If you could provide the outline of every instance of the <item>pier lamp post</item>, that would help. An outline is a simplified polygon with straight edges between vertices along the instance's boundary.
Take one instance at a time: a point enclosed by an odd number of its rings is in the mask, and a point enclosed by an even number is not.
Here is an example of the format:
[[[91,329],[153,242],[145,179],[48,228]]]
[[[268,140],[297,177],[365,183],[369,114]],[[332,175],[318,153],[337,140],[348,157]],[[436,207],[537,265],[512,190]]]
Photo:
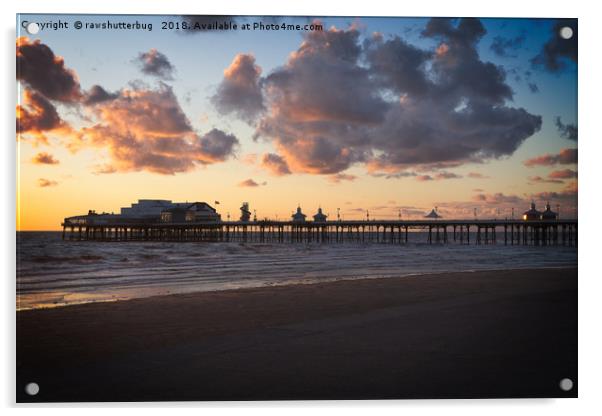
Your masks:
[[[369,212],[367,209],[366,214],[366,218],[368,222],[369,220]]]
[[[558,204],[556,205],[557,213],[557,220],[561,219],[560,218],[560,205]]]
[[[256,210],[254,210],[254,214],[253,221],[256,222],[257,221]]]
[[[340,208],[337,208],[337,220],[340,221],[341,221],[340,212]]]
[[[401,222],[402,213],[401,212],[401,208],[398,213],[398,218]]]
[[[513,221],[514,219],[514,207],[512,207],[512,212],[511,217]]]
[[[230,221],[230,214],[228,211],[227,216],[228,221]]]
[[[477,218],[477,209],[475,206],[474,211],[474,217],[476,221]]]

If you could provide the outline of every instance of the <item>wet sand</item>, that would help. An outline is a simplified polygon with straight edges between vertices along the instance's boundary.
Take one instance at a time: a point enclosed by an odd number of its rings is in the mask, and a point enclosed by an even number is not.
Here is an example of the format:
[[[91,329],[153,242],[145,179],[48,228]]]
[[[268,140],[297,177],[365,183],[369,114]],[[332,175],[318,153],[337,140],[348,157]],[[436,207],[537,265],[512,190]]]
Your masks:
[[[520,397],[577,397],[577,382],[571,392],[560,391],[559,382],[565,376],[577,381],[577,269],[488,271],[452,273],[390,279],[373,279],[165,296],[17,312],[17,401],[116,401],[431,398]],[[39,395],[26,396],[24,386],[32,380],[40,385]]]

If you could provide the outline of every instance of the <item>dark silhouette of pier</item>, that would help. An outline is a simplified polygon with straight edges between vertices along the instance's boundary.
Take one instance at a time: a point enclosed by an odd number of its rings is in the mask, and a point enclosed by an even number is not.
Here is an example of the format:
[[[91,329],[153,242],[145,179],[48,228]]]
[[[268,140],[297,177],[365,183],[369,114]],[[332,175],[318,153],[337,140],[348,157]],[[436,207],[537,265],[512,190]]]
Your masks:
[[[551,245],[577,246],[577,220],[476,220],[377,220],[305,222],[264,220],[250,222],[242,221],[195,222],[165,223],[152,221],[146,222],[133,222],[117,221],[113,223],[100,223],[74,222],[64,219],[62,236],[64,240],[86,241],[196,241],[219,242],[272,243],[374,243],[407,244],[411,233],[420,232],[425,235],[423,242],[427,244],[490,244],[546,246]]]

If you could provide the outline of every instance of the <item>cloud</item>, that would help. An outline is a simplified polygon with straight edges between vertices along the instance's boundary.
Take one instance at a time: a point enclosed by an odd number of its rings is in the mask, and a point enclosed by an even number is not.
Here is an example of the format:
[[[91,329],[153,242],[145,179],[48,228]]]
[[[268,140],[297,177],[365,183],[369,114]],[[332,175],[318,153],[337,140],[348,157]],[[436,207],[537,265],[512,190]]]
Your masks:
[[[16,55],[17,79],[44,96],[48,99],[66,103],[72,103],[78,101],[81,97],[79,81],[74,71],[65,67],[63,58],[56,56],[50,48],[39,40],[31,41],[26,37],[18,37],[16,44]]]
[[[38,181],[38,186],[41,187],[50,187],[57,186],[58,184],[58,182],[56,181],[43,178],[39,178]]]
[[[268,170],[272,174],[277,176],[281,176],[291,174],[291,172],[286,161],[280,155],[272,153],[267,153],[263,155],[261,162],[261,166]]]
[[[576,124],[566,124],[562,123],[561,119],[558,115],[554,120],[558,131],[561,137],[573,141],[577,141],[578,137],[578,128]]]
[[[103,102],[113,100],[119,97],[119,93],[111,93],[107,92],[104,88],[99,85],[95,85],[89,89],[84,95],[83,103],[86,105],[92,105]]]
[[[340,183],[346,181],[352,182],[353,181],[358,178],[357,177],[357,176],[349,174],[341,173],[337,173],[339,174],[332,175],[328,177],[328,180],[333,183]]]
[[[243,181],[238,184],[239,187],[254,187],[263,186],[267,185],[267,182],[258,183],[252,179],[248,179]]]
[[[467,177],[475,179],[482,179],[489,178],[489,176],[487,176],[481,173],[477,172],[469,172],[467,175]]]
[[[537,199],[549,202],[552,204],[558,203],[562,203],[569,204],[569,210],[576,208],[577,204],[577,186],[576,182],[572,182],[566,186],[563,190],[559,192],[555,191],[545,191],[536,193],[532,195],[532,199]]]
[[[235,136],[216,129],[212,130],[201,136],[193,130],[187,117],[183,112],[171,87],[161,83],[156,89],[135,88],[121,90],[118,98],[98,103],[91,109],[98,122],[91,127],[82,128],[82,139],[71,144],[72,151],[88,146],[106,149],[111,160],[109,171],[121,172],[146,170],[154,173],[167,174],[190,171],[199,165],[206,165],[224,161],[233,154],[239,142]]]
[[[60,164],[58,160],[54,158],[54,156],[50,154],[45,152],[43,152],[36,154],[32,159],[32,163],[37,164],[49,165],[53,165]]]
[[[562,180],[549,177],[550,178],[544,178],[540,176],[531,176],[527,179],[532,183],[547,183],[560,184],[564,183]]]
[[[510,51],[516,51],[522,47],[526,39],[526,36],[523,32],[522,34],[513,38],[507,38],[500,36],[495,36],[492,43],[489,48],[499,57],[516,57],[515,54],[510,53]]]
[[[541,68],[550,72],[558,73],[568,68],[570,62],[577,64],[578,48],[578,23],[577,19],[558,19],[551,28],[550,37],[542,47],[540,51],[531,61],[532,67]],[[569,39],[565,39],[560,36],[560,30],[564,27],[570,27],[574,35]]]
[[[462,176],[454,173],[452,172],[440,172],[435,175],[435,179],[437,180],[454,179],[462,178]]]
[[[229,114],[234,113],[240,118],[250,122],[256,119],[259,114],[265,110],[260,83],[261,68],[255,64],[255,59],[253,55],[249,54],[238,54],[233,60],[229,67],[224,72],[224,77],[217,89],[216,94],[210,99],[220,114]]]
[[[528,87],[532,94],[533,93],[537,93],[539,92],[539,88],[537,84],[535,83],[527,83]]]
[[[524,162],[524,165],[528,167],[539,166],[550,166],[558,164],[577,164],[577,149],[566,148],[561,150],[558,154],[549,154],[549,153],[529,159]]]
[[[518,204],[524,201],[523,199],[516,195],[507,195],[503,193],[499,192],[498,193],[488,194],[480,193],[473,196],[473,200],[479,202],[483,202],[487,204],[499,204],[503,203]]]
[[[42,95],[26,88],[23,92],[23,105],[17,105],[16,110],[16,130],[18,134],[33,136],[37,142],[47,143],[47,139],[44,133],[55,130],[68,129],[68,127],[59,116],[57,111],[53,104]]]
[[[252,165],[256,164],[258,159],[258,155],[255,153],[249,153],[251,154],[247,154],[242,157],[242,161],[247,164]]]
[[[416,176],[416,180],[423,182],[426,181],[431,181],[435,179],[430,175],[418,175],[420,176]]]
[[[172,80],[175,69],[167,57],[167,56],[157,50],[158,49],[153,48],[146,52],[141,52],[135,60],[143,73],[165,80]]]
[[[270,141],[291,172],[332,175],[342,172],[356,164],[365,164],[374,175],[384,173],[390,177],[413,168],[441,165],[453,166],[511,155],[521,143],[541,128],[541,117],[531,114],[524,109],[506,105],[513,97],[513,91],[506,82],[504,69],[480,59],[477,44],[486,31],[478,19],[461,19],[457,24],[451,19],[431,19],[425,28],[422,35],[439,43],[435,49],[422,49],[394,36],[386,40],[380,35],[361,41],[359,30],[354,25],[344,30],[332,27],[328,30],[304,33],[303,41],[296,51],[292,52],[285,63],[262,78],[257,71],[247,71],[251,76],[244,77],[247,87],[236,92],[248,91],[249,100],[256,105],[241,107],[257,109],[262,101],[266,111],[237,114],[234,106],[225,106],[226,111],[247,121],[257,114],[255,138]],[[221,85],[229,85],[226,75]]]
[[[577,171],[569,169],[564,169],[562,170],[558,170],[554,171],[549,174],[549,178],[560,179],[567,179],[576,178],[577,176]]]

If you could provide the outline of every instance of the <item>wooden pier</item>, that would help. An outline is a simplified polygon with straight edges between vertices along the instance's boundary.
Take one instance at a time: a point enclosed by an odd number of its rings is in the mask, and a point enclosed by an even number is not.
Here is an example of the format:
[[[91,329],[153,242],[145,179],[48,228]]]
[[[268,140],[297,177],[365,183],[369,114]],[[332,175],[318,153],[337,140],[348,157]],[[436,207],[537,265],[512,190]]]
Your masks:
[[[83,221],[72,222],[65,218],[62,237],[65,240],[82,241],[196,241],[219,242],[272,243],[375,243],[406,244],[410,242],[422,242],[428,244],[488,244],[554,246],[577,246],[577,220],[456,220],[334,221],[318,222],[268,221],[244,222],[240,221],[164,223],[160,222],[136,222],[90,223]],[[409,235],[420,231],[424,236],[421,241],[409,241]]]

